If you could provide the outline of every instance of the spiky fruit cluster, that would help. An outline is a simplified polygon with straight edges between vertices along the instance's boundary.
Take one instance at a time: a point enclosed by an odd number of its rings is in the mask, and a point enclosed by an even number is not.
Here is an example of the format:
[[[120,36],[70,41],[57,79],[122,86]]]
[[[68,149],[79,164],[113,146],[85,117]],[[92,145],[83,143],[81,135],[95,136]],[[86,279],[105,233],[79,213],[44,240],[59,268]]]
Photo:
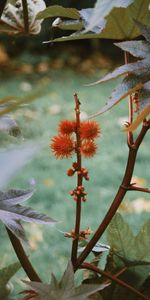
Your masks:
[[[93,121],[85,121],[80,123],[80,127],[81,128],[77,129],[76,121],[72,121],[66,120],[60,122],[58,129],[58,135],[53,137],[51,142],[50,147],[57,159],[68,158],[72,156],[72,154],[76,152],[76,142],[72,135],[77,132],[78,129],[79,131],[81,142],[81,146],[80,148],[81,154],[87,158],[89,157],[93,157],[96,153],[97,147],[94,141],[100,135],[101,131],[99,126],[97,122]],[[73,176],[72,171],[67,175],[69,176]]]

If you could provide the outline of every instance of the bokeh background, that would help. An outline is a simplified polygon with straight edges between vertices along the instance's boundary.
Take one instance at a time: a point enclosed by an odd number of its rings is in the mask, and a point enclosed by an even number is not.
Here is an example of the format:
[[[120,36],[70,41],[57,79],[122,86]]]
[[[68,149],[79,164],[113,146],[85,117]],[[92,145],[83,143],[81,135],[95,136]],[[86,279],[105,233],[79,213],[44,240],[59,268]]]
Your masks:
[[[42,32],[36,36],[25,37],[25,36],[16,37],[0,34],[0,99],[7,96],[18,97],[30,97],[33,101],[20,106],[11,116],[16,122],[16,128],[10,132],[1,121],[0,125],[0,155],[17,147],[21,147],[20,151],[31,151],[30,147],[41,145],[39,149],[31,159],[26,161],[25,166],[6,180],[1,189],[16,188],[24,189],[33,187],[35,192],[32,198],[28,201],[28,205],[39,211],[47,214],[60,222],[54,226],[41,226],[33,224],[24,224],[29,241],[28,251],[31,260],[36,267],[45,282],[49,281],[52,271],[59,279],[63,272],[70,256],[71,246],[71,240],[64,237],[63,232],[69,232],[74,228],[75,216],[75,204],[68,192],[76,186],[76,178],[67,177],[66,172],[72,163],[72,159],[64,160],[56,160],[49,148],[50,139],[56,134],[59,120],[74,118],[74,92],[78,93],[81,104],[81,115],[83,119],[98,111],[105,103],[120,79],[87,88],[86,84],[91,83],[100,78],[117,66],[123,63],[123,55],[119,49],[113,45],[113,41],[105,40],[70,42],[55,44],[43,44],[44,41],[62,34],[59,30],[52,31],[50,27],[51,22],[47,20],[42,28]],[[82,204],[82,229],[89,227],[95,231],[110,205],[121,182],[126,163],[128,149],[126,143],[126,135],[123,131],[123,126],[127,119],[127,99],[124,100],[110,111],[96,118],[101,127],[102,134],[98,141],[98,148],[97,155],[91,159],[83,159],[83,165],[89,169],[90,181],[84,184],[88,194],[87,202]],[[150,211],[149,196],[141,193],[133,192],[127,194],[119,210],[132,227],[135,235],[140,227],[148,217]],[[149,174],[148,159],[150,142],[146,136],[139,153],[133,180],[143,186],[147,186],[149,181]],[[4,226],[0,224],[0,234],[1,244],[0,249],[1,267],[16,260],[6,233]],[[66,6],[81,8],[79,1],[46,1],[47,4],[60,4]],[[14,284],[19,291],[23,287],[20,278],[25,278],[24,272],[20,270],[14,278]],[[82,7],[92,6],[93,1],[82,1]],[[11,155],[6,167],[11,169]],[[102,238],[101,242],[107,243],[106,233]],[[29,143],[28,148],[24,148],[25,143]]]

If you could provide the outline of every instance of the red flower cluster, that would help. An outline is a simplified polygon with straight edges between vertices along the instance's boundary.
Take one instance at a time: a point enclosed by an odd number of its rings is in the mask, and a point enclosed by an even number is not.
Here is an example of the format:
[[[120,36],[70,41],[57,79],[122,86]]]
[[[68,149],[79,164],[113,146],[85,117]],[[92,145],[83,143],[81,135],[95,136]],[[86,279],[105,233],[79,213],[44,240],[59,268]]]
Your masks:
[[[97,147],[94,141],[94,139],[98,137],[100,135],[101,131],[99,126],[97,122],[93,121],[87,121],[81,122],[80,127],[81,128],[77,129],[76,122],[77,121],[71,121],[65,120],[60,122],[58,130],[59,133],[58,136],[54,136],[50,145],[50,147],[52,150],[57,159],[67,158],[71,157],[74,151],[75,153],[76,149],[76,142],[71,135],[75,132],[76,134],[78,129],[79,131],[81,142],[81,148],[80,150],[83,156],[88,157],[86,158],[91,157],[95,155]],[[73,176],[72,171],[69,172],[68,176]]]

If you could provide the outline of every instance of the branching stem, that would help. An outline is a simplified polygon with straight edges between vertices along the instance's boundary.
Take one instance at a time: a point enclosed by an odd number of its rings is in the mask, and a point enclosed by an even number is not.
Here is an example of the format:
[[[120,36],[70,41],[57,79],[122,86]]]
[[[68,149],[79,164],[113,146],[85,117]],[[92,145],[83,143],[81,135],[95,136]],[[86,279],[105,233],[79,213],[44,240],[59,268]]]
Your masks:
[[[107,272],[102,270],[95,266],[88,263],[83,263],[81,267],[87,269],[91,270],[104,276],[110,279],[110,280],[115,282],[121,286],[125,288],[135,295],[142,299],[146,300],[150,300],[150,298],[145,295],[142,294],[136,289],[125,282],[121,280],[118,277],[117,279],[118,275],[117,273],[117,276],[115,275],[113,275]]]
[[[148,125],[144,124],[133,146],[129,146],[129,151],[127,164],[123,180],[113,201],[109,209],[94,235],[85,248],[78,258],[75,267],[74,266],[75,271],[80,267],[83,262],[92,250],[95,245],[103,234],[120,205],[127,191],[127,189],[123,187],[127,187],[131,185],[131,179],[133,174],[137,153],[140,145],[147,131],[150,127],[149,123]]]

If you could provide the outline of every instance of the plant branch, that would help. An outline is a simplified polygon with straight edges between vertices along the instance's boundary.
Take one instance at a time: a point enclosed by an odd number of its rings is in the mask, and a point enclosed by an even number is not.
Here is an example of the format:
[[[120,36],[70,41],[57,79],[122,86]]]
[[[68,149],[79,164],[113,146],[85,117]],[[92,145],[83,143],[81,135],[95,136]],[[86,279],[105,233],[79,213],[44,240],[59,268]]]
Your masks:
[[[28,9],[27,0],[22,0],[23,11],[24,23],[24,28],[26,35],[29,31],[29,24],[28,13]]]
[[[74,269],[77,270],[92,250],[95,245],[103,234],[112,219],[120,205],[127,191],[128,190],[124,187],[130,186],[135,164],[137,153],[140,145],[146,133],[150,126],[146,126],[144,124],[138,136],[134,145],[133,147],[129,146],[129,150],[128,159],[125,172],[122,183],[121,184],[115,197],[109,209],[94,235],[78,258]]]
[[[82,268],[88,269],[100,274],[110,279],[110,280],[115,282],[121,286],[125,288],[131,292],[135,295],[141,298],[142,299],[146,300],[150,300],[150,298],[145,295],[142,294],[136,289],[130,285],[116,277],[119,275],[115,276],[117,275],[110,275],[112,274],[108,273],[107,272],[102,270],[95,266],[88,263],[83,263],[82,266]]]
[[[133,121],[133,101],[131,93],[128,97],[128,123],[131,125]],[[133,134],[132,132],[128,132],[128,144],[131,145],[133,144]],[[124,55],[125,64],[128,64],[129,62],[129,53],[126,51],[125,50]]]
[[[147,193],[150,193],[150,189],[149,188],[145,188],[137,186],[135,186],[131,184],[128,188],[127,186],[127,190],[132,191],[139,191]]]
[[[7,232],[12,245],[17,256],[20,262],[22,267],[27,275],[31,281],[41,282],[41,280],[40,278],[34,269],[27,256],[25,252],[21,243],[17,237],[6,227]]]
[[[2,14],[7,2],[7,0],[1,0],[0,11],[0,19],[2,15]]]
[[[76,147],[77,165],[77,187],[82,186],[82,179],[81,169],[82,165],[81,154],[81,149],[80,151],[81,146],[80,129],[80,103],[77,94],[74,95],[75,103],[76,121]],[[75,240],[73,240],[72,248],[72,252],[71,256],[72,264],[75,265],[76,263],[77,257],[78,243],[78,239],[80,231],[80,227],[81,211],[81,194],[79,194],[78,196],[77,194],[76,207],[76,212],[75,231],[75,236],[76,236]]]

